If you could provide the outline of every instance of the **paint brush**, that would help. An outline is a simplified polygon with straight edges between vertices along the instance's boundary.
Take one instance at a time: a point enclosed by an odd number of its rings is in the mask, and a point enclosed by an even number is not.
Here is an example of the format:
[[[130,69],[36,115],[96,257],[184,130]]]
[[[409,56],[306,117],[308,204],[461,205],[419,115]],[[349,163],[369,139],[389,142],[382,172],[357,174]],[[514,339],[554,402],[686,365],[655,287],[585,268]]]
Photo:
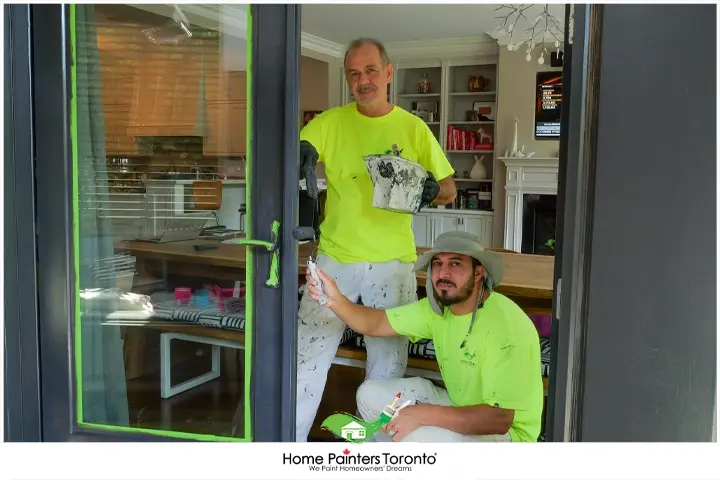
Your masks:
[[[379,418],[381,424],[385,424],[389,422],[394,416],[396,412],[395,407],[401,397],[401,393],[398,393],[395,397],[392,403],[387,405],[380,415],[380,420]]]

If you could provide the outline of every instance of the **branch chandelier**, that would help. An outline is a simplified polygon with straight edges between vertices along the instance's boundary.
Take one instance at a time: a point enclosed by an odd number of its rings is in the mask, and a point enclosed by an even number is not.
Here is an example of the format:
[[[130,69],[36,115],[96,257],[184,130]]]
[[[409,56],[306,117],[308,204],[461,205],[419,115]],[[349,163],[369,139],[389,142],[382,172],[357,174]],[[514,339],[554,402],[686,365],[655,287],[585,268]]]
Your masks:
[[[539,6],[538,4],[522,4],[518,5],[500,4],[495,10],[503,15],[495,17],[502,21],[495,29],[505,34],[508,39],[507,49],[511,51],[517,51],[525,47],[527,62],[532,61],[533,52],[540,49],[540,55],[537,60],[538,64],[545,64],[545,56],[550,56],[547,48],[548,44],[553,42],[558,55],[563,47],[564,32],[563,23],[549,12],[549,4],[542,5],[542,10],[534,19],[530,20],[531,10]],[[569,38],[572,45],[574,8],[571,7]],[[531,26],[523,31],[519,27],[518,22],[522,20],[530,22]]]

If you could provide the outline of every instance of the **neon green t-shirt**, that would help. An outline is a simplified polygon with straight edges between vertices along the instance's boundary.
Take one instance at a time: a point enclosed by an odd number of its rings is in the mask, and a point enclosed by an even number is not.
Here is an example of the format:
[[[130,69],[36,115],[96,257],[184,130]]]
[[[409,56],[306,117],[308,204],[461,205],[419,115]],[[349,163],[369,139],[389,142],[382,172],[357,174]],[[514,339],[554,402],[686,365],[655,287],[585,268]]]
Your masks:
[[[454,171],[433,134],[424,121],[397,106],[388,114],[373,119],[358,113],[355,102],[344,106],[333,108],[317,116],[301,130],[300,139],[310,142],[319,152],[319,161],[324,162],[328,183],[324,220],[320,227],[320,241],[318,250],[341,263],[401,261],[413,263],[416,259],[416,249],[412,228],[412,215],[386,211],[372,206],[373,187],[363,156],[387,153],[396,143],[404,158],[418,163],[440,180],[452,175]]]
[[[540,434],[544,395],[538,333],[528,316],[512,301],[501,294],[493,292],[479,311],[472,331],[464,349],[460,348],[467,334],[472,314],[456,317],[446,308],[444,317],[434,313],[427,298],[401,307],[385,310],[392,328],[399,334],[407,336],[414,342],[420,339],[433,339],[437,359],[448,394],[455,406],[467,406],[485,404],[515,411],[514,420],[509,432],[513,442],[536,442]]]

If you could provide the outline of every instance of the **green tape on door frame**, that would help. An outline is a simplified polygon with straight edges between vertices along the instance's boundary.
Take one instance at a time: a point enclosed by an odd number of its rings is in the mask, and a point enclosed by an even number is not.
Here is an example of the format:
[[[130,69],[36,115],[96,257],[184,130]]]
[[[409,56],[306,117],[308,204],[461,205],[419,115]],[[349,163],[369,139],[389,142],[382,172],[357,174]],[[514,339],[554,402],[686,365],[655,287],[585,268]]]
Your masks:
[[[71,109],[70,123],[72,162],[72,177],[73,213],[72,218],[74,259],[73,263],[75,283],[74,293],[75,297],[74,345],[75,365],[76,400],[76,412],[78,424],[83,422],[82,366],[82,341],[80,299],[79,291],[80,281],[79,222],[79,169],[77,105],[77,62],[76,47],[77,43],[76,28],[76,4],[71,4],[69,8],[70,24],[71,59]]]
[[[252,254],[251,249],[247,249],[248,261],[249,266],[246,270],[246,291],[248,315],[246,321],[244,412],[245,418],[245,430],[243,438],[229,437],[164,430],[88,423],[83,421],[82,368],[82,331],[80,301],[79,203],[79,173],[77,81],[77,55],[76,4],[69,4],[71,62],[71,84],[70,127],[72,160],[72,181],[73,239],[75,290],[74,350],[75,360],[76,410],[78,426],[96,431],[133,434],[140,433],[172,438],[201,441],[232,442],[252,442],[251,436],[250,387],[252,335]],[[246,8],[248,25],[247,34],[247,89],[251,93],[252,19],[249,3]],[[246,198],[248,217],[250,212],[250,202],[249,181],[246,181]],[[252,129],[250,111],[252,103],[249,98],[247,124]],[[251,135],[246,135],[248,144],[248,153]],[[248,173],[245,178],[250,178]]]
[[[246,8],[247,29],[246,34],[246,66],[247,70],[246,79],[246,95],[247,99],[246,122],[247,127],[246,134],[246,222],[246,238],[253,238],[253,231],[251,210],[253,206],[251,201],[252,171],[253,160],[251,153],[253,144],[252,140],[255,132],[255,126],[252,121],[252,112],[254,107],[253,100],[252,78],[253,52],[252,44],[253,38],[253,28],[252,9],[249,3]],[[245,433],[244,438],[252,442],[252,427],[251,396],[252,374],[253,324],[254,318],[253,313],[254,299],[253,276],[253,248],[246,248],[246,299],[245,308],[246,312],[245,337],[245,378],[244,413]]]

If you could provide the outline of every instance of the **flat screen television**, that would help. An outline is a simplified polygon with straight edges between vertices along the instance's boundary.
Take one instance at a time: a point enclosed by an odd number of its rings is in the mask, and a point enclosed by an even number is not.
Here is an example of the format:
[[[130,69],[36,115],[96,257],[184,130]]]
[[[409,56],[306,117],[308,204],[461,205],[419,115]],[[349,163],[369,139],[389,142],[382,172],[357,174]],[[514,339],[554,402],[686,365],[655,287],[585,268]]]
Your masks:
[[[551,72],[537,72],[536,82],[535,119],[535,138],[539,140],[542,139],[558,139],[560,136],[560,129],[562,98],[562,72]]]

